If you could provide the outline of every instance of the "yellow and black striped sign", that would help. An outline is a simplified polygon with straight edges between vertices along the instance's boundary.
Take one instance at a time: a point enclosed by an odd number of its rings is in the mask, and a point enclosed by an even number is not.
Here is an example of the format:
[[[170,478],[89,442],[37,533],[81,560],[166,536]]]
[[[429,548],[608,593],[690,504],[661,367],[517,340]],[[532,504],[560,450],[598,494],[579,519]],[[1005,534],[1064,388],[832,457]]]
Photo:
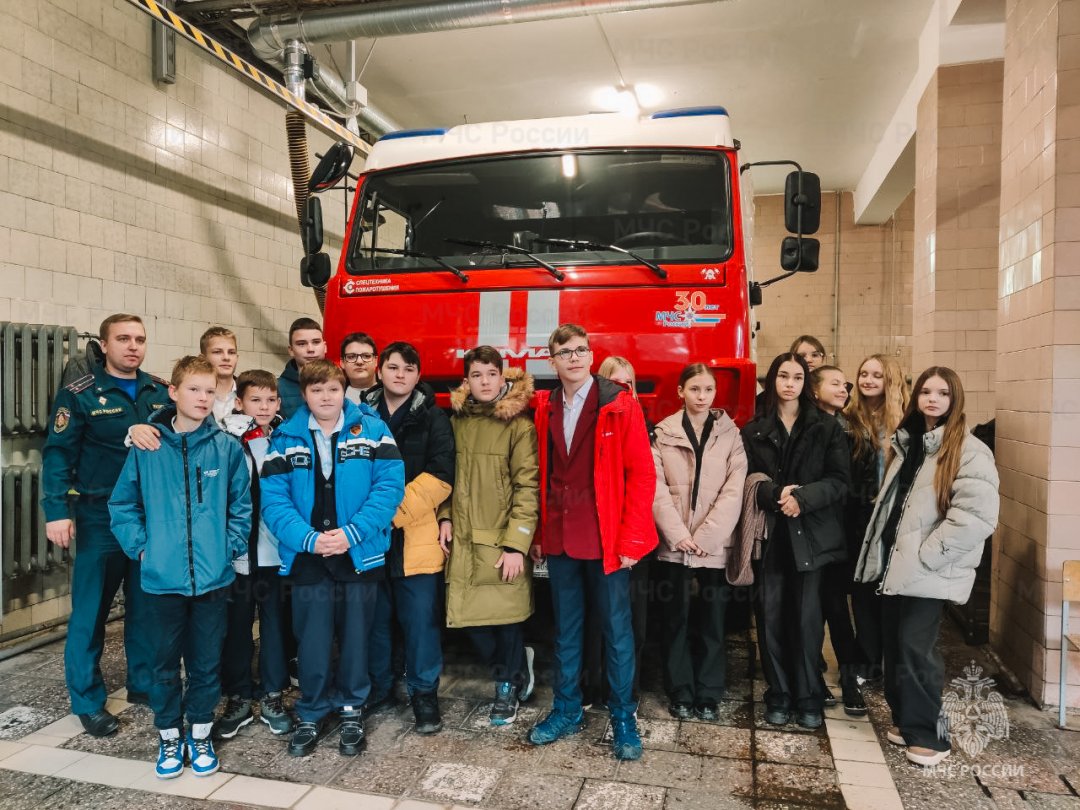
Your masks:
[[[371,150],[369,145],[315,105],[299,98],[279,82],[241,58],[167,8],[152,0],[127,0],[133,5],[186,38],[254,82],[302,113],[317,126],[333,137],[347,142],[365,154]]]

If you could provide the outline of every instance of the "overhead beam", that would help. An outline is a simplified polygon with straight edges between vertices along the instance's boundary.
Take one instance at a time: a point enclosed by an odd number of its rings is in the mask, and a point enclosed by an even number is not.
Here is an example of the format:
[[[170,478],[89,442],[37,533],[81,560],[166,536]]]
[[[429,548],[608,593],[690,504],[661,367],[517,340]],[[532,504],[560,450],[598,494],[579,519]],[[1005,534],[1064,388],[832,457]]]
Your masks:
[[[370,146],[357,135],[313,104],[297,96],[280,83],[180,17],[176,13],[153,0],[126,0],[158,22],[172,29],[241,75],[249,81],[268,91],[286,104],[302,113],[310,122],[334,139],[346,141],[365,155],[370,152]]]
[[[879,224],[888,220],[914,187],[914,144],[918,104],[936,71],[941,66],[999,59],[1004,57],[1004,22],[972,25],[952,25],[951,21],[962,3],[958,0],[935,0],[919,40],[919,59],[915,74],[876,146],[873,154],[854,190],[853,197],[856,224]]]

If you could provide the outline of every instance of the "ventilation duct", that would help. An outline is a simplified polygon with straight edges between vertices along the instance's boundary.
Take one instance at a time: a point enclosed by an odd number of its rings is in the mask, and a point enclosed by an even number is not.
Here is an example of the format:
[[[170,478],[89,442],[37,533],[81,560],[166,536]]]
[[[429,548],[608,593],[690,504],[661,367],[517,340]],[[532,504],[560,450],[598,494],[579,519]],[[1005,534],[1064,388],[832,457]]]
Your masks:
[[[398,3],[371,3],[306,11],[296,14],[256,20],[247,31],[250,44],[261,59],[283,67],[283,53],[287,40],[298,40],[308,45],[352,40],[359,37],[376,38],[629,11],[705,3],[713,0],[548,0],[473,0],[456,3],[436,2],[432,0],[412,0]],[[314,88],[338,114],[357,117],[362,127],[377,136],[401,127],[376,109],[347,102],[344,81],[332,71],[321,67],[319,78],[311,80]]]

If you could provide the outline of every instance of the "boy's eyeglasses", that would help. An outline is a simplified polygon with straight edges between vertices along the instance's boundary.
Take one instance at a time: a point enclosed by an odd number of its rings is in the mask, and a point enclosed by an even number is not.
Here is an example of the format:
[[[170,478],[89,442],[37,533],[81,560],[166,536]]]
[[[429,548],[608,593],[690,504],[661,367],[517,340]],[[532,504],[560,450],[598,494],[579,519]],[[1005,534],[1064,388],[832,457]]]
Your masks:
[[[364,363],[371,362],[376,356],[372,353],[348,353],[343,356],[344,361],[351,363],[364,362]]]
[[[576,356],[580,358],[584,358],[591,353],[591,349],[586,346],[582,346],[575,349],[566,348],[558,351],[553,354],[553,357],[563,361],[567,360],[572,356]]]

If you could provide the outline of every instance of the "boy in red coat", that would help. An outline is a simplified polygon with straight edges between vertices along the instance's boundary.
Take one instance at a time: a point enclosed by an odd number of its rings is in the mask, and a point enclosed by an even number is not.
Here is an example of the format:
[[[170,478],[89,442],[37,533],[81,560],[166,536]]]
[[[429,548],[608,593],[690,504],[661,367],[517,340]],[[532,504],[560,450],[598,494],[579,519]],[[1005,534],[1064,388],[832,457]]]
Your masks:
[[[556,626],[556,679],[553,710],[529,732],[529,741],[540,746],[577,732],[584,726],[580,685],[586,591],[596,602],[605,636],[614,752],[618,759],[637,760],[642,752],[632,695],[635,662],[629,583],[630,568],[658,544],[650,506],[655,493],[655,470],[642,409],[624,387],[590,373],[593,357],[586,331],[575,323],[558,326],[549,339],[550,358],[561,385],[553,391],[537,391],[535,418],[539,448],[541,521],[531,553],[534,561],[547,557]]]

